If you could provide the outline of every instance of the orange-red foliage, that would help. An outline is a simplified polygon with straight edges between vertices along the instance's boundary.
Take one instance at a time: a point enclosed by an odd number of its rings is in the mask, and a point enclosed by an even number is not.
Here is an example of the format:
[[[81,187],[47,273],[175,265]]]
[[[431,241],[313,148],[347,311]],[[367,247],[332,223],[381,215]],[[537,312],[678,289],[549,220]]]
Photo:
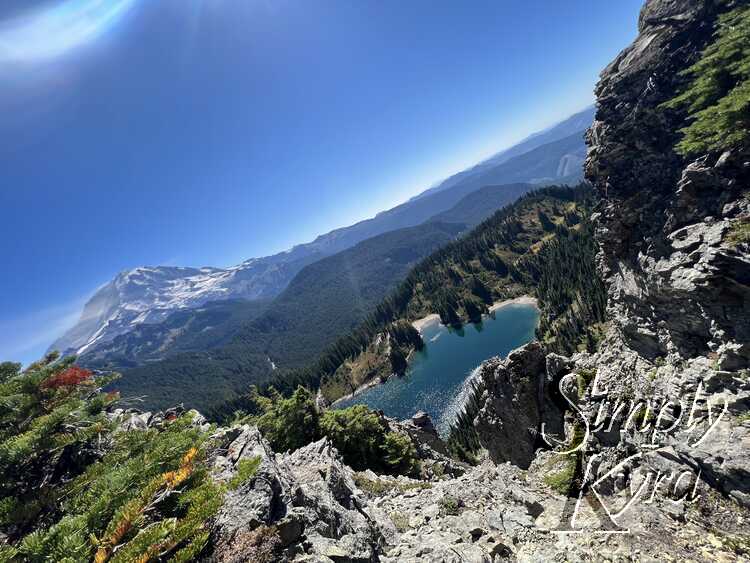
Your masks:
[[[44,389],[57,389],[63,387],[73,387],[91,379],[92,375],[91,371],[75,366],[71,366],[63,371],[45,380],[41,383],[40,387]]]

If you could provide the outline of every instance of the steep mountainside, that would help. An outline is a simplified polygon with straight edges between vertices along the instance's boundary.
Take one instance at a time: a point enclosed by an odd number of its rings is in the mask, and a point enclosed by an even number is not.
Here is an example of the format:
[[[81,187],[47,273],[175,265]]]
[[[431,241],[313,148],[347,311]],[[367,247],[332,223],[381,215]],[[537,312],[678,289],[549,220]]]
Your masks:
[[[420,223],[439,213],[446,211],[455,205],[464,197],[482,187],[489,185],[521,183],[544,183],[565,177],[570,182],[570,172],[575,168],[575,164],[582,165],[586,152],[583,141],[584,129],[569,136],[541,146],[496,165],[489,167],[478,174],[469,176],[447,189],[435,192],[421,198],[413,199],[388,211],[378,214],[375,218],[360,222],[350,227],[332,232],[317,239],[312,244],[319,244],[318,249],[339,248],[349,240],[362,240],[391,229],[399,228]],[[582,173],[573,183],[581,179]]]
[[[532,189],[533,185],[525,184],[510,184],[512,185],[487,186],[467,195],[449,210],[434,216],[430,221],[434,221],[450,223],[461,223],[470,226],[475,226],[492,215],[499,209],[517,199]]]
[[[445,228],[426,227],[399,230],[369,239],[349,250],[304,268],[275,302],[272,310],[280,309],[310,311],[324,307],[332,318],[346,318],[345,306],[360,315],[363,308],[372,304],[371,294],[381,296],[385,290],[380,285],[397,279],[405,256],[423,256],[425,251],[419,244],[429,249],[444,239]],[[228,302],[208,302],[197,308],[184,308],[170,314],[162,321],[138,325],[109,341],[100,342],[84,351],[78,360],[84,365],[101,369],[126,369],[165,358],[178,352],[199,352],[225,345],[256,317],[266,303],[255,305],[246,301],[229,300]],[[431,223],[453,223],[457,230],[466,230],[531,189],[529,184],[514,184],[506,186],[493,186],[488,190],[482,189],[465,197],[449,211],[430,220]],[[267,332],[287,332],[296,334],[300,339],[307,339],[309,331],[324,332],[326,328],[304,327],[295,311],[283,316],[298,319],[293,322],[286,320],[284,326],[267,324]],[[338,288],[343,278],[350,287],[358,287],[360,294],[356,299],[349,299],[346,289],[341,295],[330,294],[331,288]],[[268,355],[289,359],[288,354],[266,349]],[[328,317],[314,319],[325,327],[329,325]],[[400,253],[394,261],[389,254],[400,248]],[[261,343],[267,342],[268,337],[260,336]],[[373,258],[387,256],[383,261]],[[250,341],[250,349],[257,349]],[[248,330],[246,338],[254,331]],[[434,241],[426,240],[433,235]]]
[[[745,560],[750,552],[746,523],[750,500],[750,226],[750,135],[746,113],[750,105],[750,7],[746,2],[650,0],[641,12],[638,38],[606,68],[597,87],[598,111],[588,139],[591,148],[585,169],[602,199],[595,216],[599,271],[607,289],[607,330],[595,352],[562,357],[531,343],[502,362],[494,360],[483,365],[451,439],[471,452],[485,451],[496,464],[509,461],[539,475],[552,488],[576,499],[583,485],[599,485],[592,507],[603,505],[612,517],[600,518],[570,500],[557,519],[568,528],[574,516],[586,515],[578,527],[627,531],[610,548],[624,548],[648,558],[672,554],[676,559]],[[548,445],[559,443],[558,452],[539,451],[540,436],[546,427]],[[561,391],[577,406],[574,412],[560,398]],[[691,482],[692,493],[685,497],[685,483]]]
[[[299,384],[314,388],[320,387],[326,399],[333,400],[356,389],[359,385],[403,371],[405,358],[420,342],[406,323],[436,312],[445,324],[455,325],[477,320],[493,301],[529,294],[538,296],[542,312],[540,336],[556,349],[567,351],[592,345],[591,332],[603,313],[604,292],[594,273],[594,246],[590,227],[587,220],[591,204],[591,192],[585,185],[578,188],[557,187],[545,188],[526,195],[512,205],[505,207],[465,236],[440,249],[421,262],[389,296],[381,302],[356,330],[340,338],[321,355],[315,363],[292,373],[277,374],[273,381],[274,388],[290,392]]]
[[[250,300],[238,300],[231,299],[209,302],[196,308],[186,308],[170,313],[165,320],[157,323],[143,323],[109,341],[99,344],[77,358],[79,362],[91,368],[124,370],[144,363],[157,361],[171,354],[186,352],[199,352],[229,344],[246,323],[259,316],[268,306],[269,300],[264,299]]]
[[[676,451],[676,468],[700,470],[705,481],[732,500],[750,508],[750,429],[746,422],[750,405],[750,229],[750,136],[747,117],[750,106],[750,8],[746,1],[680,2],[652,1],[641,11],[639,38],[606,69],[597,90],[599,109],[588,139],[592,149],[586,165],[587,174],[604,198],[597,233],[601,249],[600,268],[608,288],[611,329],[595,360],[599,387],[613,393],[631,389],[636,397],[679,400],[699,394],[698,385],[705,389],[702,399],[725,406],[725,415],[697,447],[686,432],[678,430],[663,440],[661,449],[648,455],[653,460]],[[697,137],[712,139],[685,149],[685,141]],[[689,103],[669,104],[687,91]],[[734,112],[735,119],[724,120],[720,114]],[[699,60],[698,75],[689,70]]]
[[[161,322],[175,311],[199,307],[211,301],[227,299],[265,299],[277,295],[301,268],[322,256],[314,253],[293,252],[270,257],[250,260],[231,268],[140,267],[120,274],[113,280],[98,290],[85,306],[79,322],[50,346],[50,350],[57,350],[64,354],[82,354],[108,342],[142,325]]]
[[[204,348],[188,347],[198,339],[205,346],[214,329],[207,329],[196,335],[189,331],[184,338],[177,337],[167,348],[164,359],[126,370],[117,387],[126,396],[143,396],[147,406],[172,405],[176,400],[204,408],[233,396],[253,383],[263,382],[277,370],[285,370],[309,362],[334,339],[352,329],[384,295],[396,285],[419,259],[452,240],[464,227],[456,224],[428,223],[423,225],[395,231],[366,240],[352,248],[306,266],[284,291],[257,315],[243,323],[228,327],[235,330],[229,342],[219,342],[221,346]],[[107,363],[139,351],[132,343],[136,339],[141,350],[149,352],[150,348],[140,339],[126,335],[114,341],[122,347],[114,354],[99,358],[91,354],[81,357],[83,364],[95,367],[125,367]],[[205,315],[200,315],[194,322],[205,323]],[[142,361],[150,358],[136,355],[134,360]],[[223,332],[229,329],[218,325]]]
[[[221,299],[263,299],[277,296],[303,267],[321,258],[349,248],[366,239],[393,230],[418,225],[437,214],[448,210],[468,194],[485,185],[521,182],[537,182],[564,181],[574,183],[580,179],[585,148],[582,137],[589,116],[584,112],[535,137],[543,145],[531,140],[505,151],[512,159],[499,155],[481,166],[481,170],[451,184],[450,189],[440,190],[402,204],[371,219],[320,236],[313,241],[276,255],[252,259],[229,269],[158,267],[138,268],[122,273],[98,291],[86,305],[78,323],[53,343],[50,349],[68,354],[81,353],[134,329],[141,324],[163,321],[172,311],[201,306],[209,301]],[[584,123],[573,135],[569,134],[570,127]]]
[[[493,251],[496,279],[506,266],[513,277],[525,270],[507,254],[522,252],[542,291],[567,304],[564,315],[575,320],[598,282],[606,293],[606,333],[587,350],[560,356],[554,342],[533,342],[479,367],[465,410],[450,438],[470,464],[450,459],[426,412],[399,423],[360,406],[338,411],[322,410],[304,388],[282,396],[256,397],[258,416],[242,416],[227,427],[213,427],[199,413],[173,409],[159,414],[122,409],[115,394],[100,392],[105,379],[50,356],[22,372],[17,364],[0,363],[0,557],[4,561],[100,561],[322,562],[673,561],[747,561],[750,557],[750,334],[750,4],[731,0],[648,0],[640,15],[638,38],[603,72],[597,91],[597,119],[591,130],[587,175],[601,198],[589,221],[576,222],[578,203],[588,211],[589,196],[566,200],[577,208],[557,215],[551,202],[518,221],[484,222],[475,241],[457,241],[417,268],[437,290],[456,267],[471,268],[470,251]],[[415,310],[432,301],[424,286],[403,285],[402,302],[395,293],[370,321],[367,339],[410,303]],[[455,275],[453,314],[467,313],[468,291]],[[518,246],[503,235],[504,248],[495,248],[490,235],[517,230],[524,236]],[[529,235],[540,230],[561,240],[529,245]],[[592,264],[593,236],[598,244],[597,275],[576,263]],[[550,190],[525,197],[523,204],[564,192]],[[572,324],[572,336],[583,336],[585,327]],[[550,324],[563,317],[552,309]],[[396,340],[403,325],[388,332]]]

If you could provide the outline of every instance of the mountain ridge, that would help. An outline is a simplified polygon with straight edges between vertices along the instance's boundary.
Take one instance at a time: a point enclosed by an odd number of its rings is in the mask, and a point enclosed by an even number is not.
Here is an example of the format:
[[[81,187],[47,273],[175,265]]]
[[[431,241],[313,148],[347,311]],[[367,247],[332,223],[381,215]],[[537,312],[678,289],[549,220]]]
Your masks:
[[[143,363],[124,372],[116,387],[125,397],[143,396],[146,405],[164,405],[173,403],[177,397],[186,404],[209,404],[231,398],[252,383],[265,381],[278,369],[283,371],[306,363],[331,341],[355,326],[369,311],[421,258],[452,240],[464,227],[460,225],[439,223],[426,224],[390,232],[366,240],[351,248],[306,266],[283,292],[260,313],[242,325],[236,334],[224,345],[215,348],[184,350],[157,361]],[[91,362],[84,355],[80,360],[85,366],[101,369],[110,369],[117,366]],[[118,339],[128,339],[130,335],[121,335]],[[348,271],[352,275],[339,275]]]
[[[494,155],[467,169],[453,175],[412,198],[417,199],[444,189],[448,189],[466,177],[475,175],[484,171],[491,165],[499,165],[514,157],[544,145],[588,128],[593,121],[596,106],[590,105],[559,123],[528,136],[509,148],[499,152]]]
[[[300,311],[316,310],[329,286],[337,285],[340,273],[352,281],[358,280],[359,299],[366,301],[374,281],[385,285],[394,264],[401,262],[406,253],[418,257],[424,254],[424,249],[440,239],[447,230],[440,224],[452,224],[451,232],[455,234],[466,232],[500,208],[511,203],[534,187],[529,184],[510,184],[480,189],[465,196],[451,209],[417,226],[388,232],[365,240],[351,248],[307,265],[300,270],[276,299],[263,301],[272,311],[276,304],[292,299]],[[79,360],[89,367],[124,370],[149,362],[159,361],[176,352],[199,352],[224,345],[241,332],[243,321],[250,323],[262,312],[263,307],[253,305],[254,301],[238,300],[208,302],[194,309],[183,308],[173,312],[159,322],[142,324],[127,332],[83,352]],[[363,256],[386,258],[384,262],[368,264]],[[323,280],[322,285],[315,283],[316,278]],[[311,291],[311,282],[319,288]],[[232,311],[232,303],[239,311]],[[332,299],[330,309],[335,309]],[[318,271],[312,276],[309,271]]]
[[[364,240],[383,233],[420,224],[441,212],[448,210],[466,195],[486,185],[497,184],[548,182],[558,178],[575,183],[579,176],[567,174],[571,164],[582,163],[585,152],[583,130],[568,136],[570,126],[589,114],[583,112],[562,122],[557,133],[540,132],[537,140],[554,140],[503,160],[502,155],[519,149],[513,146],[494,158],[501,159],[445,189],[432,192],[384,211],[372,218],[320,235],[312,241],[271,256],[250,259],[230,268],[141,267],[122,272],[98,291],[85,305],[79,322],[52,343],[49,350],[59,350],[65,355],[81,354],[96,345],[106,343],[142,324],[163,321],[172,311],[201,306],[210,301],[221,299],[268,299],[279,294],[302,268],[315,261],[351,247]]]

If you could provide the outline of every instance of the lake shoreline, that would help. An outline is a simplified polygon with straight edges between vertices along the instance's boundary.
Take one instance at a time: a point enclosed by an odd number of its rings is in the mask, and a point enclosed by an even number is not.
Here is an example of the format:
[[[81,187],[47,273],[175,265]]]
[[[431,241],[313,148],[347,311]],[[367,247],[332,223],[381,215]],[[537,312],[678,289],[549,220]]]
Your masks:
[[[516,304],[521,305],[527,305],[532,306],[539,310],[537,298],[527,295],[495,302],[489,308],[489,315],[483,315],[483,318],[491,315],[497,311],[505,307]],[[412,322],[413,327],[422,334],[425,328],[435,323],[443,325],[441,324],[439,315],[434,313]]]
[[[483,318],[493,316],[495,312],[511,305],[523,305],[532,306],[539,311],[537,299],[528,295],[518,297],[495,302],[489,308],[489,314],[483,315]],[[353,392],[338,398],[334,401],[330,403],[330,408],[335,408],[337,404],[347,401],[372,388],[383,384],[396,375],[391,373],[383,382],[377,378],[367,382],[356,388]],[[419,331],[422,336],[424,329],[435,324],[443,326],[441,322],[438,314],[431,314],[412,322],[412,326]],[[413,350],[407,359],[407,362],[411,362],[413,354]]]
[[[338,398],[329,405],[330,408],[334,408],[337,404],[351,399],[373,387],[385,383],[376,378],[359,386],[353,392]],[[392,373],[386,380],[393,376]]]

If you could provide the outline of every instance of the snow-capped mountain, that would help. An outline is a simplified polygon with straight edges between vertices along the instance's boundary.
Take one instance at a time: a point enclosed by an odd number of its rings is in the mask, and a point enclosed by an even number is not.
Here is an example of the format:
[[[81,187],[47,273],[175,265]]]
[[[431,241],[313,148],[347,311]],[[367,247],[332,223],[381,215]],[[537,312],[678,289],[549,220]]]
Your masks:
[[[162,321],[170,314],[177,310],[198,307],[208,302],[229,299],[257,299],[275,296],[286,286],[291,278],[304,266],[320,257],[315,252],[305,253],[291,251],[270,257],[252,259],[230,268],[140,267],[118,274],[112,281],[101,287],[86,304],[79,321],[75,326],[52,344],[50,349],[58,350],[65,354],[83,354],[94,346],[111,340],[143,323],[156,323]]]
[[[582,178],[582,163],[585,156],[583,132],[592,122],[593,108],[588,108],[555,126],[531,136],[522,142],[469,169],[450,178],[439,185],[404,203],[364,221],[321,235],[313,241],[272,256],[252,259],[230,268],[142,267],[121,273],[97,292],[86,305],[78,323],[49,347],[65,354],[83,354],[141,325],[161,322],[173,312],[198,307],[208,302],[231,299],[249,299],[272,298],[279,294],[303,267],[322,258],[350,248],[363,241],[384,233],[415,226],[449,210],[467,195],[487,186],[524,183],[576,182]]]

